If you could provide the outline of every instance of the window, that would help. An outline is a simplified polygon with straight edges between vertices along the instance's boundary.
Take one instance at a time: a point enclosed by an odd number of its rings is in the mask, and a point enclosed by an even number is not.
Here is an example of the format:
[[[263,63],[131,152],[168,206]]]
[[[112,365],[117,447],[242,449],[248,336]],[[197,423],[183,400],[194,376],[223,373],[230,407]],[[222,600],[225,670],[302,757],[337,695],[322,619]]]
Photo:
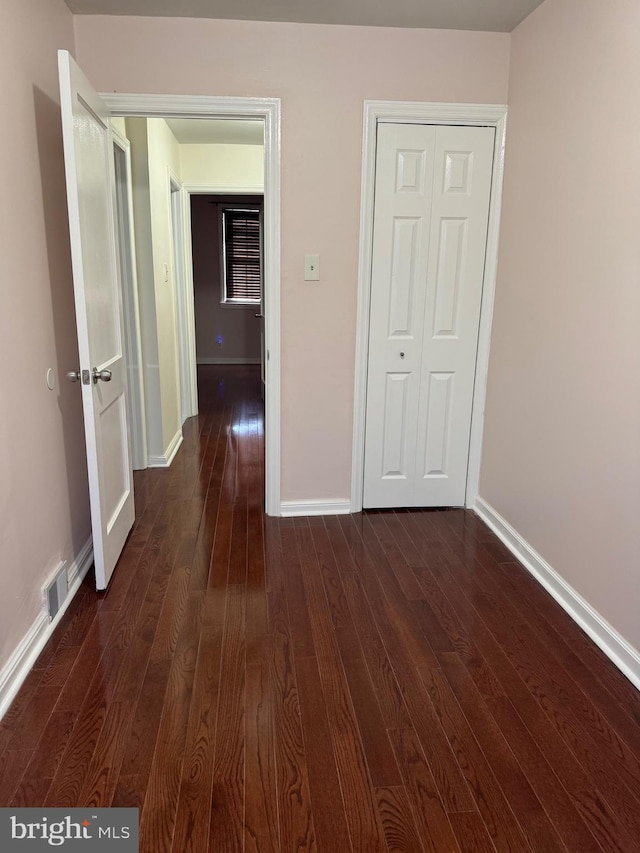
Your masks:
[[[222,302],[230,304],[259,304],[261,300],[261,226],[259,209],[242,209],[229,207],[222,210],[223,246],[223,287]]]

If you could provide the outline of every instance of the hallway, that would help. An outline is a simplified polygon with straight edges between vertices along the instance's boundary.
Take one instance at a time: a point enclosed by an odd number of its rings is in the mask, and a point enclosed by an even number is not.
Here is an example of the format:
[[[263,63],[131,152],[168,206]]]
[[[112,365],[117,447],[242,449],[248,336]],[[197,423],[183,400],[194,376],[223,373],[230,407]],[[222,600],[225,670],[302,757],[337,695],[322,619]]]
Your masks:
[[[185,440],[171,468],[136,473],[136,522],[107,593],[96,594],[88,577],[0,726],[0,806],[134,806],[140,808],[141,852],[156,853],[317,850],[321,853],[392,851],[528,851],[532,853],[637,851],[640,825],[640,695],[472,513],[461,510],[376,512],[348,516],[278,519],[263,515],[263,424],[258,367],[199,367],[200,415],[185,424]]]

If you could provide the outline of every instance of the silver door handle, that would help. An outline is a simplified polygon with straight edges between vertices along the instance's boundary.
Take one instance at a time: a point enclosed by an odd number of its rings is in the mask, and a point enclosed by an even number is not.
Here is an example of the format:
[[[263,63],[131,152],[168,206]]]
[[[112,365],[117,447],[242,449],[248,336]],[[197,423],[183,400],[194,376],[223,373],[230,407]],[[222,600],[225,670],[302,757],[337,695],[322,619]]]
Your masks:
[[[106,370],[98,371],[95,366],[92,371],[92,375],[93,383],[97,384],[98,380],[109,382],[112,378],[112,374],[110,370]]]
[[[68,371],[66,374],[66,378],[71,382],[76,382],[80,381],[81,377],[80,371]]]
[[[256,313],[254,316],[256,317],[254,318],[264,318],[264,314],[260,313]]]

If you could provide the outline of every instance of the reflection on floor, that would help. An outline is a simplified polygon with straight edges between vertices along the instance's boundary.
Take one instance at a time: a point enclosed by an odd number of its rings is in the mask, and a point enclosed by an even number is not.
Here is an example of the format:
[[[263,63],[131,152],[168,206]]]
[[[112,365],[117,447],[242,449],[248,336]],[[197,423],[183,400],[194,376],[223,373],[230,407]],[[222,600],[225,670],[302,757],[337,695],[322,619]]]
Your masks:
[[[637,851],[640,834],[640,699],[638,694],[473,515],[463,511],[394,511],[325,518],[276,519],[263,516],[263,418],[257,367],[201,367],[201,414],[186,424],[185,441],[170,469],[141,472],[136,478],[137,521],[106,595],[97,595],[86,582],[0,726],[0,806],[136,806],[140,808],[141,852],[162,853],[193,851],[415,851]]]

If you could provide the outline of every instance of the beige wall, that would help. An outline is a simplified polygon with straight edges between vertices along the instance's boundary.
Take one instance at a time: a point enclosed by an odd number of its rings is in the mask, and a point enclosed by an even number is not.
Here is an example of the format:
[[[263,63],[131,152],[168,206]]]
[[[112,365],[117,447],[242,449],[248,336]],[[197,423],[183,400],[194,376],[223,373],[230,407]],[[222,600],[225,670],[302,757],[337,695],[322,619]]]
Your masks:
[[[137,274],[144,373],[148,455],[152,464],[165,457],[181,426],[178,369],[178,349],[175,319],[175,271],[173,258],[170,192],[170,173],[180,180],[180,152],[178,144],[164,119],[126,118],[126,133],[131,145],[132,179]],[[169,280],[165,281],[165,263]]]
[[[192,250],[196,339],[196,355],[199,363],[234,360],[260,363],[260,321],[254,318],[260,307],[229,306],[221,304],[221,261],[220,252],[219,209],[225,206],[216,203],[220,196],[195,195],[191,195]],[[250,203],[260,203],[260,197],[246,196]],[[218,347],[218,337],[222,337],[222,347]]]
[[[161,393],[163,444],[165,453],[181,428],[180,400],[178,368],[178,345],[176,323],[175,273],[173,255],[170,189],[170,172],[180,181],[180,147],[164,119],[148,119],[147,124],[149,159],[149,182],[155,299]],[[165,272],[165,264],[169,274]]]
[[[90,524],[80,388],[60,378],[78,365],[62,151],[56,52],[58,48],[74,49],[72,17],[62,0],[4,0],[0,5],[0,82],[3,111],[2,149],[6,164],[0,208],[0,254],[2,258],[2,285],[0,319],[0,350],[2,401],[0,420],[0,671],[41,611],[41,586],[61,558],[72,561],[90,537]],[[48,367],[55,370],[58,384],[51,392],[44,380]]]
[[[284,500],[348,499],[350,486],[362,128],[362,104],[364,98],[505,103],[507,88],[509,36],[502,34],[198,20],[78,16],[75,22],[79,62],[97,88],[106,91],[280,97],[282,101],[282,494]],[[316,283],[303,282],[303,254],[320,253],[322,280]],[[118,44],[117,61],[112,45]]]
[[[153,243],[151,225],[147,120],[139,117],[126,118],[125,127],[125,136],[130,141],[133,215],[135,246],[135,256],[141,340],[142,366],[144,382],[144,398],[147,450],[149,455],[159,457],[164,453],[161,392],[159,369],[158,338],[156,319]]]
[[[182,179],[185,184],[220,186],[237,189],[248,187],[255,189],[264,187],[264,145],[216,144],[181,144],[180,149]]]
[[[530,544],[630,642],[640,649],[640,526],[637,515],[640,504],[640,224],[638,143],[640,139],[640,4],[633,0],[548,0],[513,33],[509,104],[509,119],[501,247],[486,414],[481,493]]]

